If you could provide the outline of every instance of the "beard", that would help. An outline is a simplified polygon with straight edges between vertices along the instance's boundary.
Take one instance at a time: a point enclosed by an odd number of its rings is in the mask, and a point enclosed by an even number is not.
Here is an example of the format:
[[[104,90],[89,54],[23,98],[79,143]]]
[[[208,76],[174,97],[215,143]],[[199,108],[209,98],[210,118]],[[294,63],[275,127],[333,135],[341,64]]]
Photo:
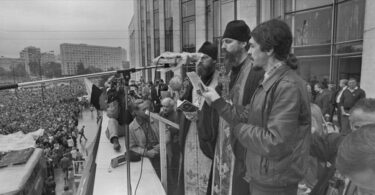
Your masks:
[[[224,58],[224,62],[225,66],[233,67],[239,65],[239,61],[241,54],[241,52],[240,51],[236,51],[233,53],[229,52],[224,49],[223,50]]]
[[[212,75],[215,70],[215,65],[213,64],[207,67],[202,66],[204,65],[199,65],[197,68],[197,74],[203,79],[201,80],[206,80]]]

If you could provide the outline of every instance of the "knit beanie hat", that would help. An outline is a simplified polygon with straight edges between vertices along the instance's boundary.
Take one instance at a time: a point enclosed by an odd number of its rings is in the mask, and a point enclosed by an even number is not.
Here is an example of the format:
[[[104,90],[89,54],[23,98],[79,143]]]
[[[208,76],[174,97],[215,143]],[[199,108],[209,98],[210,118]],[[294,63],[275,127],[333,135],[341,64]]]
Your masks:
[[[218,50],[217,46],[208,41],[204,42],[200,49],[199,48],[198,52],[205,54],[209,56],[214,60],[217,60]]]
[[[250,33],[250,29],[248,25],[242,20],[233,20],[227,24],[225,31],[223,35],[223,38],[229,38],[237,40],[243,42],[247,42],[249,41],[251,37]]]

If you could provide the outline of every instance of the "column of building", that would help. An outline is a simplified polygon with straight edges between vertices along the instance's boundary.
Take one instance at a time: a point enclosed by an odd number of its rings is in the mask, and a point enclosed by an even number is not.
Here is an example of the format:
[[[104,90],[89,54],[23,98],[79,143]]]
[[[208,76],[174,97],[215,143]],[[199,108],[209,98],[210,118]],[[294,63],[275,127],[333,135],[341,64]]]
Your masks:
[[[374,61],[375,63],[375,57],[374,53],[375,49],[375,20],[372,19],[375,15],[374,8],[375,10],[375,1],[371,0],[366,0],[365,13],[364,30],[363,43],[362,65],[361,74],[361,81],[360,83],[362,88],[366,91],[367,97],[375,98],[375,81],[373,77],[375,74]]]

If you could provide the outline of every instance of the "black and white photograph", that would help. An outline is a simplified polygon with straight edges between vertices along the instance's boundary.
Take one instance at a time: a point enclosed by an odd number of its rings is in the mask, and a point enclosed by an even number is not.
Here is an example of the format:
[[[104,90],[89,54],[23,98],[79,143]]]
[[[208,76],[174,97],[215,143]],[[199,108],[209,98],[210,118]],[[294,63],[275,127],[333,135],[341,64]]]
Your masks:
[[[375,195],[375,0],[0,0],[0,195],[271,195]]]

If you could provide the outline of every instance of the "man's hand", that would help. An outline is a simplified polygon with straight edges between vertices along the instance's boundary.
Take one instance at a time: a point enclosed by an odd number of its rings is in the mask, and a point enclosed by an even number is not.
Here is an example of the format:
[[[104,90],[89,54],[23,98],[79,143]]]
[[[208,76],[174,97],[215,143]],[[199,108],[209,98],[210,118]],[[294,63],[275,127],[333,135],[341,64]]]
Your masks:
[[[153,149],[146,151],[145,154],[146,157],[153,158],[159,153]]]
[[[203,92],[201,89],[202,95],[205,99],[209,105],[212,105],[210,104],[220,98],[220,96],[216,91],[215,89],[210,87],[206,87]]]
[[[196,111],[194,112],[183,112],[186,118],[191,121],[194,122],[198,120],[198,112]]]

